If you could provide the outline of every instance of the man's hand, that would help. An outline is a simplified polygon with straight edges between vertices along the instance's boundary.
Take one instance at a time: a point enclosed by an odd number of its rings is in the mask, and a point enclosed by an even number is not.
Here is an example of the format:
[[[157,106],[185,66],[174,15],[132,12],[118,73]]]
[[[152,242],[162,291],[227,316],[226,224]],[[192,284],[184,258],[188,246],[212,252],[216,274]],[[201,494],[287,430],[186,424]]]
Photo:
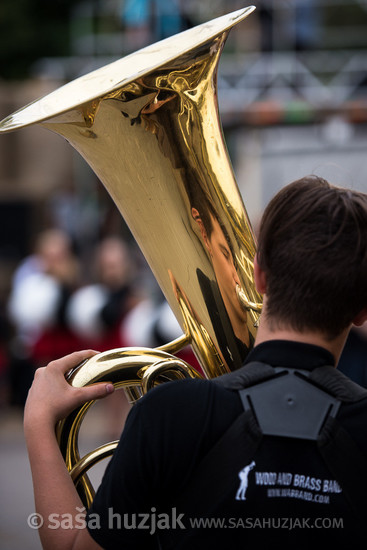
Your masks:
[[[36,371],[35,377],[26,402],[24,418],[24,430],[32,473],[35,497],[36,511],[44,518],[48,518],[52,514],[57,514],[59,518],[64,514],[68,514],[74,519],[83,507],[82,503],[69,474],[55,437],[55,425],[57,421],[65,417],[74,409],[87,401],[104,397],[114,390],[113,385],[106,382],[80,388],[74,388],[65,380],[65,374],[71,369],[98,352],[90,350],[76,352],[57,360],[50,362],[47,366]],[[39,532],[44,550],[100,549],[99,545],[93,540],[86,529],[49,529],[46,522],[39,527]]]
[[[114,388],[112,384],[108,383],[101,383],[80,388],[74,388],[65,380],[65,374],[71,369],[90,357],[98,353],[92,350],[85,350],[75,352],[62,358],[52,361],[45,367],[40,368],[36,371],[33,383],[30,389],[26,403],[24,415],[25,424],[32,423],[46,422],[54,427],[57,421],[63,419],[73,410],[87,401],[102,398],[113,392]]]

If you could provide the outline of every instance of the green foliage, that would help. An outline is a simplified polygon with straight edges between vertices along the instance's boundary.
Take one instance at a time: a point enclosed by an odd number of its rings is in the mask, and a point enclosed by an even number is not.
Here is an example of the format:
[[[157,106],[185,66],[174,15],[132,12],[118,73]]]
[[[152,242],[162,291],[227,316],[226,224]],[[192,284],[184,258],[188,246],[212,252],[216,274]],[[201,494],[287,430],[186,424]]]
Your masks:
[[[0,5],[0,78],[7,79],[19,79],[27,77],[33,63],[41,57],[69,55],[70,49],[69,31],[71,10],[80,2],[73,0],[1,0]]]

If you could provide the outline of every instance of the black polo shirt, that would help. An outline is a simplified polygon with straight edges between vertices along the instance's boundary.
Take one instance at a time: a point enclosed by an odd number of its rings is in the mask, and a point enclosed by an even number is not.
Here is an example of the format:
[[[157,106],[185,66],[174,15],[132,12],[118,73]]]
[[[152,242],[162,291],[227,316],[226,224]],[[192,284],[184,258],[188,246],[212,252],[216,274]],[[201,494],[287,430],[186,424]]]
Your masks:
[[[129,416],[119,445],[107,469],[88,516],[87,523],[90,534],[104,548],[158,548],[158,539],[169,527],[180,531],[179,542],[175,544],[174,549],[238,548],[243,547],[278,548],[308,548],[311,543],[325,539],[336,548],[342,548],[358,534],[364,534],[364,525],[358,522],[339,484],[322,460],[314,442],[269,436],[264,438],[254,457],[234,473],[225,492],[208,501],[206,519],[211,518],[214,523],[200,524],[200,518],[190,517],[190,507],[179,509],[179,496],[198,464],[243,410],[238,393],[225,388],[212,381],[186,380],[164,384],[151,391],[134,406]],[[308,370],[335,363],[332,354],[320,347],[288,341],[269,341],[254,347],[246,362],[257,360],[275,366],[292,367]],[[339,416],[367,457],[367,439],[365,435],[367,416],[367,399],[355,404],[341,407]],[[236,453],[235,442],[227,452]]]

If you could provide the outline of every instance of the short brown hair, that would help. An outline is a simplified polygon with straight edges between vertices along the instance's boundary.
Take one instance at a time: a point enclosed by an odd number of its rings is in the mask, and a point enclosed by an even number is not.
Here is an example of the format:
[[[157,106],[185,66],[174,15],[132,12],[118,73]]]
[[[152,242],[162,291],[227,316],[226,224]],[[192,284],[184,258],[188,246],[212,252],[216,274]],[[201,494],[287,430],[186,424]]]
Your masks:
[[[367,304],[367,195],[354,191],[337,187],[316,176],[308,176],[292,183],[282,189],[271,201],[264,212],[259,232],[258,263],[265,273],[267,282],[267,303],[269,319],[281,326],[290,326],[300,331],[309,330],[320,331],[330,338],[337,337]]]

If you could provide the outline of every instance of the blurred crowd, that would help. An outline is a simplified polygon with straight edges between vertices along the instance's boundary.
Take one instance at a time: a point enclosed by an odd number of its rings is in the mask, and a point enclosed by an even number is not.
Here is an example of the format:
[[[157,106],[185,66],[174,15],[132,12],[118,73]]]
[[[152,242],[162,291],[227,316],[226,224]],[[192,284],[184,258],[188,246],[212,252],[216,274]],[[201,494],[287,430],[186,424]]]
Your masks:
[[[100,352],[120,347],[155,347],[166,343],[181,335],[182,331],[179,325],[141,256],[133,245],[118,235],[111,235],[98,240],[85,270],[67,233],[59,228],[51,228],[39,233],[33,252],[19,263],[13,274],[10,293],[0,315],[0,405],[23,407],[36,369],[52,360],[79,349],[94,349]],[[367,388],[367,326],[352,331],[338,367],[353,380]],[[128,411],[129,406],[122,391],[116,399],[122,419]],[[187,348],[181,353],[181,357],[200,370],[199,366],[191,350]],[[112,433],[117,410],[116,404],[110,407]],[[120,429],[119,424],[111,435],[117,435]]]
[[[67,233],[59,228],[51,228],[39,233],[33,252],[19,263],[13,274],[10,294],[2,312],[2,334],[0,361],[2,404],[23,407],[36,368],[44,366],[50,361],[79,349],[92,349],[100,351],[129,346],[155,347],[166,343],[182,334],[182,330],[157,286],[152,282],[153,277],[133,245],[118,235],[111,235],[103,238],[96,243],[86,270],[82,264]],[[188,348],[180,355],[192,364],[196,361]],[[123,400],[123,412],[128,409],[127,403]]]

